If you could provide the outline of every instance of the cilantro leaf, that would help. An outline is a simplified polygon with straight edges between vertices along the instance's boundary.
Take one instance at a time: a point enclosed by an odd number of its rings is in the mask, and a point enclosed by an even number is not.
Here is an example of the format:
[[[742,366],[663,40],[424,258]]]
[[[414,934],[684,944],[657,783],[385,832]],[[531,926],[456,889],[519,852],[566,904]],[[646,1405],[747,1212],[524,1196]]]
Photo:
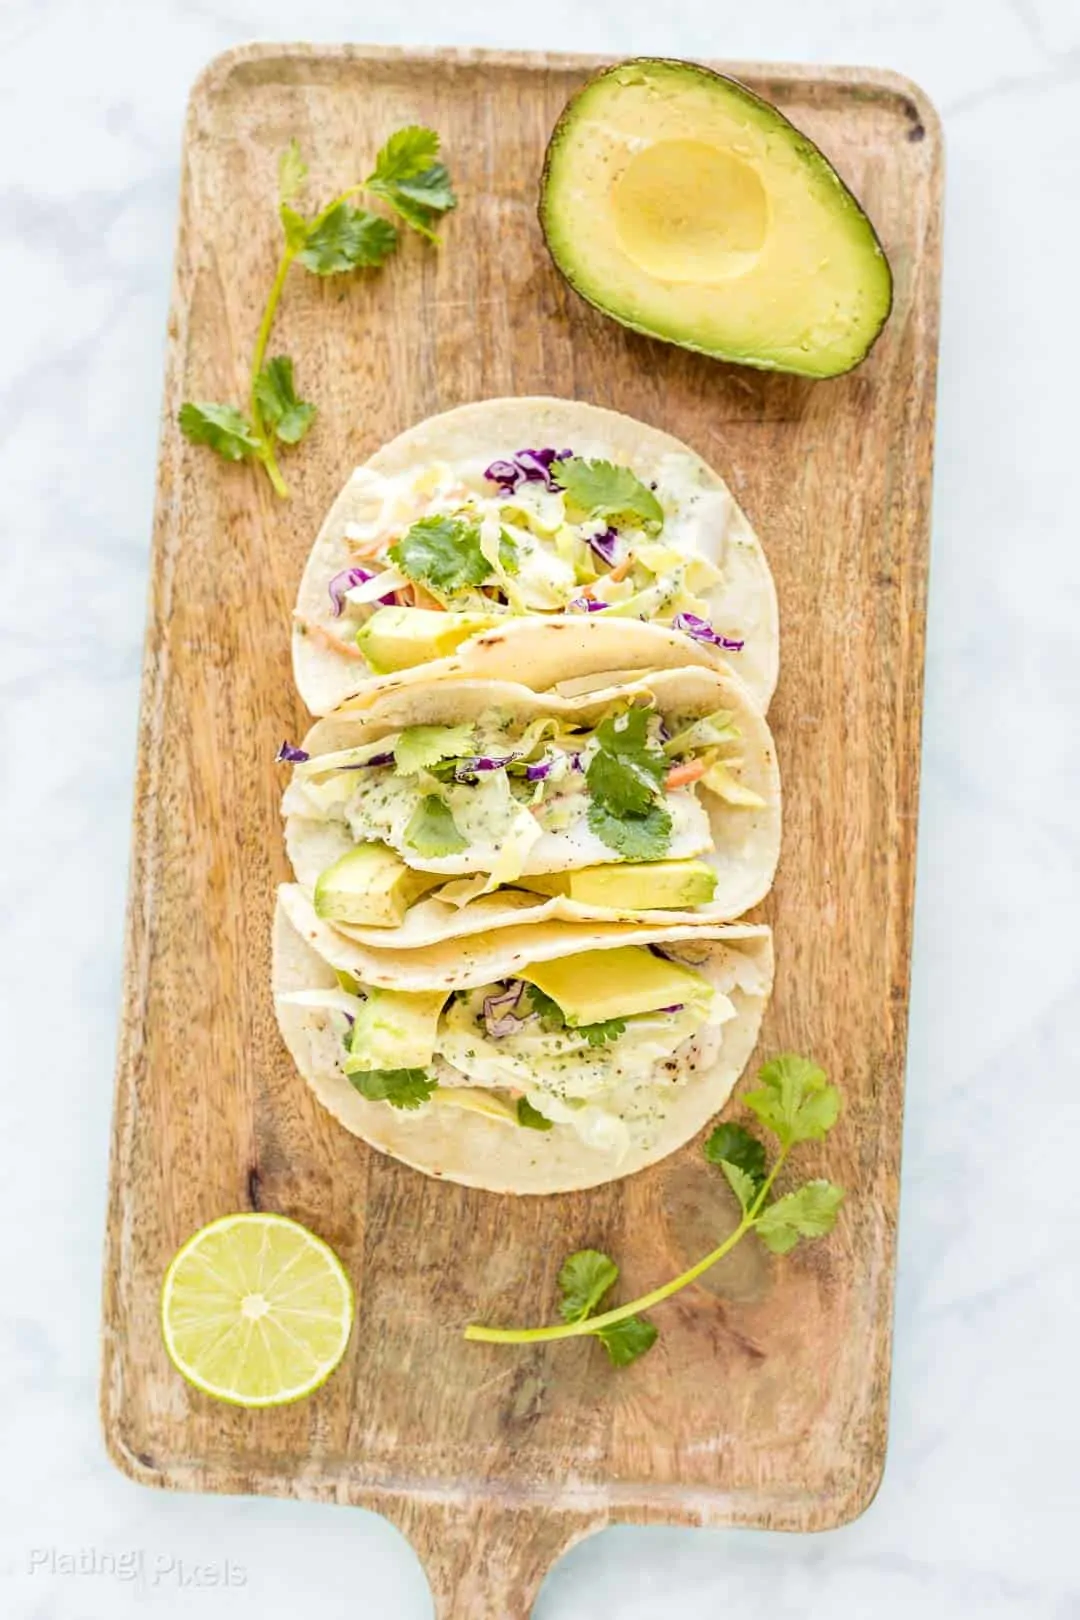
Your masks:
[[[737,1165],[725,1160],[719,1160],[719,1167],[737,1199],[744,1214],[749,1211],[759,1191],[759,1185],[748,1173]]]
[[[424,126],[410,125],[395,131],[377,153],[375,170],[366,183],[369,187],[375,180],[384,185],[417,178],[437,160],[440,147],[440,138],[436,132]]]
[[[279,156],[278,165],[279,198],[282,204],[289,204],[303,188],[308,174],[308,167],[302,156],[297,140],[293,138]]]
[[[662,752],[648,737],[648,728],[651,712],[647,707],[636,706],[603,720],[594,732],[597,748],[586,769],[586,783],[593,802],[617,815],[646,812],[656,798],[667,770],[667,763]]]
[[[766,1158],[765,1147],[753,1134],[737,1124],[726,1122],[717,1126],[703,1145],[704,1154],[709,1163],[718,1164],[726,1162],[739,1168],[758,1184],[765,1178]]]
[[[520,572],[521,560],[521,549],[516,540],[503,528],[500,533],[499,552],[499,560],[502,568],[507,575],[514,576]]]
[[[588,1249],[573,1253],[563,1264],[558,1279],[563,1297],[559,1309],[567,1323],[586,1322],[618,1279],[619,1271],[614,1262],[600,1251]],[[651,1348],[658,1336],[658,1329],[638,1316],[632,1316],[617,1323],[596,1329],[594,1336],[602,1341],[613,1366],[627,1366]]]
[[[468,756],[474,752],[474,728],[470,725],[453,726],[434,724],[409,726],[402,730],[394,747],[395,773],[402,776],[413,775],[437,765],[440,761]]]
[[[522,1096],[517,1100],[517,1119],[520,1126],[542,1132],[547,1132],[554,1128],[553,1122],[531,1105],[526,1097]]]
[[[297,261],[311,271],[323,276],[381,265],[397,247],[398,233],[393,224],[375,213],[341,202],[332,207],[318,223],[305,229],[305,247],[297,254]]]
[[[669,813],[662,805],[654,804],[642,815],[619,816],[593,801],[588,810],[588,825],[606,845],[615,851],[622,861],[646,861],[662,859],[669,849],[672,821]]]
[[[635,1314],[607,1327],[597,1329],[595,1335],[604,1345],[612,1365],[618,1367],[629,1365],[653,1347],[659,1335],[657,1328],[651,1323]]]
[[[278,210],[285,236],[287,246],[291,249],[302,249],[307,241],[310,228],[309,221],[287,203],[282,201]]]
[[[808,1140],[821,1140],[836,1121],[839,1111],[839,1096],[821,1068],[808,1059],[792,1054],[786,1054],[764,1065],[758,1072],[759,1089],[745,1095],[744,1102],[777,1137],[784,1148]]]
[[[369,188],[398,213],[412,229],[432,242],[438,242],[439,238],[433,228],[437,215],[456,206],[456,199],[450,185],[449,175],[444,165],[438,164],[415,180],[386,187],[374,184]]]
[[[430,859],[457,853],[465,849],[468,842],[458,829],[449,806],[436,795],[428,795],[420,800],[404,830],[404,841],[422,857]]]
[[[572,1026],[574,1033],[585,1038],[590,1047],[598,1047],[617,1039],[626,1031],[626,1019],[617,1017],[609,1020],[582,1025]]]
[[[744,1213],[748,1211],[758,1194],[766,1174],[766,1158],[764,1145],[751,1133],[737,1124],[725,1122],[715,1128],[702,1147],[706,1159],[720,1168],[737,1198]]]
[[[484,583],[491,576],[491,566],[481,551],[479,527],[460,518],[432,516],[417,521],[388,551],[389,558],[412,580],[422,584],[441,594],[450,594]]]
[[[801,1238],[817,1238],[831,1231],[845,1195],[843,1190],[826,1180],[817,1179],[768,1205],[759,1217],[754,1228],[768,1248],[774,1253],[783,1254],[793,1248]]]
[[[288,445],[296,444],[307,432],[313,423],[316,413],[315,406],[298,398],[295,391],[292,359],[286,356],[277,356],[266,363],[256,378],[254,392],[264,422],[272,428],[277,438]]]
[[[409,226],[432,241],[438,240],[432,228],[437,216],[454,208],[456,200],[445,164],[436,161],[441,141],[435,132],[421,126],[409,126],[394,133],[377,155],[375,170],[365,184],[367,190],[380,197],[404,219]]]
[[[526,982],[526,991],[533,1010],[539,1015],[542,1028],[547,1032],[566,1028],[566,1020],[562,1010],[554,1000],[532,983]]]
[[[551,476],[564,490],[575,506],[584,510],[592,518],[626,515],[638,517],[646,529],[655,533],[661,529],[664,519],[663,510],[654,493],[642,483],[630,469],[601,460],[593,461],[575,457],[552,464]]]
[[[566,1322],[582,1322],[593,1312],[618,1279],[619,1269],[603,1252],[586,1249],[570,1255],[559,1270],[558,1283],[563,1296],[560,1306],[561,1314]]]
[[[426,1102],[437,1088],[437,1083],[422,1069],[400,1069],[396,1070],[378,1070],[354,1073],[347,1076],[351,1084],[369,1101],[387,1101],[393,1107],[404,1109],[416,1109]]]
[[[237,462],[260,453],[263,447],[252,426],[238,409],[230,405],[208,402],[184,402],[178,414],[178,422],[182,432],[192,443],[207,445],[227,460]]]

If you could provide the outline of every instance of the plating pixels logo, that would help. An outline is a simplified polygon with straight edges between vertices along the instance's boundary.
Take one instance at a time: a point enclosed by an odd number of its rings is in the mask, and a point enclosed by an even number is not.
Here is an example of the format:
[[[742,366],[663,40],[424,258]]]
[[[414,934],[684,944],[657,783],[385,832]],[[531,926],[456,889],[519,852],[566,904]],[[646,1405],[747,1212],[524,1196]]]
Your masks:
[[[27,1573],[32,1576],[45,1576],[57,1578],[96,1577],[123,1583],[139,1583],[153,1587],[173,1587],[190,1590],[245,1587],[248,1579],[245,1567],[230,1560],[200,1563],[170,1554],[149,1552],[145,1549],[107,1550],[95,1547],[83,1547],[73,1551],[52,1546],[31,1548],[28,1555]]]

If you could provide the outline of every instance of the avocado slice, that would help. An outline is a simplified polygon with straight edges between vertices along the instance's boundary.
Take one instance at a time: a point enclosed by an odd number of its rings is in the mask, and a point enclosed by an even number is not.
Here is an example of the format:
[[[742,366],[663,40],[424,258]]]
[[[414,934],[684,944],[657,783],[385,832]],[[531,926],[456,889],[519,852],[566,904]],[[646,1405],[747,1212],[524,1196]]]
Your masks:
[[[563,895],[578,902],[629,910],[642,910],[691,907],[706,904],[713,898],[717,881],[716,871],[705,862],[696,860],[674,860],[654,863],[621,863],[532,876],[518,880],[518,886],[546,895]]]
[[[453,653],[469,637],[496,626],[500,621],[499,616],[473,612],[454,612],[394,606],[378,608],[358,630],[355,641],[377,674],[390,673],[413,667]]]
[[[316,914],[324,920],[362,925],[394,927],[402,922],[409,907],[424,893],[444,881],[444,875],[411,870],[393,850],[380,843],[362,843],[349,851],[321,873],[315,884],[313,901]]]
[[[646,947],[625,946],[576,954],[522,968],[518,976],[531,983],[556,1002],[570,1025],[589,1024],[655,1011],[679,1003],[707,1001],[711,994],[707,981],[696,971],[652,954]]]
[[[428,992],[403,992],[371,989],[349,1035],[347,1053],[341,1066],[347,1075],[390,1070],[426,1069],[433,1057],[440,1014],[449,994],[448,990]]]
[[[734,80],[692,63],[639,58],[600,72],[568,103],[551,137],[541,187],[539,217],[552,259],[573,288],[602,311],[633,330],[718,358],[819,379],[843,374],[863,360],[890,314],[893,281],[884,251],[865,212],[818,148],[774,107]]]

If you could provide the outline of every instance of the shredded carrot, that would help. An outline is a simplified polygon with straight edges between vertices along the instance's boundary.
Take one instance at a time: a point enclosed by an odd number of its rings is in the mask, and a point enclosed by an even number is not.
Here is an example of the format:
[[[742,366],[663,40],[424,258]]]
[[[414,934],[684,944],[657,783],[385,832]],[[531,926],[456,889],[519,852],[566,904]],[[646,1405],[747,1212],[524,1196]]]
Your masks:
[[[357,558],[364,560],[373,560],[387,543],[387,536],[379,536],[372,539],[364,540],[355,540],[346,538],[346,544],[351,553]]]
[[[418,584],[414,583],[412,587],[414,602],[415,607],[436,611],[445,611],[444,604]]]
[[[610,581],[616,583],[622,581],[627,575],[633,565],[634,560],[634,556],[631,551],[609,574]]]
[[[399,606],[410,606],[414,605],[414,595],[415,587],[411,584],[407,584],[393,593],[395,601]]]
[[[700,759],[685,762],[672,768],[667,774],[665,781],[665,788],[669,790],[688,785],[703,777],[708,767],[705,761]]]
[[[350,659],[366,662],[365,656],[358,647],[340,639],[320,625],[297,613],[293,615],[296,624],[317,643],[328,650],[342,655]]]

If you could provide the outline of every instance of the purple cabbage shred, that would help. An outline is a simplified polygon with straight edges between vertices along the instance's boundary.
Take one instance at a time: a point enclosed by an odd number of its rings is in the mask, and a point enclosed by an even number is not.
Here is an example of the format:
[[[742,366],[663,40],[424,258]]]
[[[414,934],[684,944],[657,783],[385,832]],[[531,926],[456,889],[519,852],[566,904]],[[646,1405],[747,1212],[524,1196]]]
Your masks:
[[[726,651],[738,652],[744,648],[744,641],[731,639],[716,632],[708,620],[692,613],[684,612],[676,615],[672,622],[674,628],[687,634],[693,639],[701,643],[715,645]]]
[[[524,1024],[534,1018],[534,1014],[521,1015],[517,1011],[525,986],[522,980],[512,980],[505,991],[495,995],[485,997],[483,1005],[483,1017],[488,1034],[493,1038],[499,1038],[516,1033]]]
[[[481,772],[488,772],[501,769],[519,757],[515,752],[502,757],[486,756],[475,756],[462,759],[455,763],[455,780],[462,782]]]
[[[328,589],[334,616],[338,617],[342,614],[345,603],[345,594],[348,589],[363,583],[374,577],[374,572],[355,565],[336,574],[329,580]]]
[[[552,760],[526,765],[525,774],[526,780],[531,781],[545,780],[552,768]]]
[[[286,739],[281,745],[275,757],[275,763],[300,763],[308,761],[310,757],[309,753],[298,747],[293,746]]]
[[[394,763],[395,755],[391,750],[376,755],[367,760],[343,767],[343,769],[354,770],[365,769],[370,767],[381,766]]]
[[[589,613],[603,610],[610,606],[608,603],[589,599],[584,597],[579,597],[572,600],[568,605],[568,610],[580,612]]]
[[[558,487],[552,482],[551,469],[554,462],[571,458],[574,453],[570,450],[556,450],[552,448],[518,450],[511,458],[496,460],[488,466],[484,475],[488,480],[497,484],[507,493],[515,492],[524,482],[542,482],[550,492]]]
[[[589,538],[587,543],[608,568],[614,567],[617,560],[616,550],[618,539],[618,534],[616,530],[609,526],[604,532]]]

